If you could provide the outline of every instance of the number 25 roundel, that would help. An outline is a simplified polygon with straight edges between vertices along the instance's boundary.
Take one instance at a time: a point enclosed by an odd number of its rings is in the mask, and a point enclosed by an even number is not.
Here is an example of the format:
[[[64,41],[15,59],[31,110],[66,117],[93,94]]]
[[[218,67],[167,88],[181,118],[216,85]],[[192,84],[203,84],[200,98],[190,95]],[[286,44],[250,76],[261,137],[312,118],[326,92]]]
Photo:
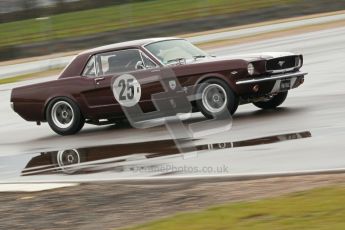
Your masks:
[[[140,101],[141,95],[141,88],[140,84],[135,77],[129,74],[124,74],[118,77],[117,77],[112,86],[115,98],[120,104],[121,105],[125,107],[130,107],[135,105]]]

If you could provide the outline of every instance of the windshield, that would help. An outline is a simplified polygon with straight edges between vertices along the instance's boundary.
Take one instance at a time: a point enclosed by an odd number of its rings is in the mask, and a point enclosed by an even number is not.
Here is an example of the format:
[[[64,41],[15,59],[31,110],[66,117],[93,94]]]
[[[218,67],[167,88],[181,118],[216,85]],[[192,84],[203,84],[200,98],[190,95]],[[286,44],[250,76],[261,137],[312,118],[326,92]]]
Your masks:
[[[144,47],[148,50],[158,59],[164,64],[168,64],[176,62],[178,62],[181,60],[193,59],[202,58],[209,56],[209,55],[195,46],[189,42],[181,39],[182,40],[169,40],[152,43]]]

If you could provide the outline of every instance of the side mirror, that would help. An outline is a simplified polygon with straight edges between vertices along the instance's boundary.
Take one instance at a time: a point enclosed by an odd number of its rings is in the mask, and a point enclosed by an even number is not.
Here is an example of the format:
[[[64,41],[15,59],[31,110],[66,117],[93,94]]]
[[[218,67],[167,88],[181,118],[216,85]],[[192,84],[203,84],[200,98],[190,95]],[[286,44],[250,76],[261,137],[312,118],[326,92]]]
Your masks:
[[[145,67],[142,61],[138,61],[135,66],[135,68],[136,70],[145,69]]]

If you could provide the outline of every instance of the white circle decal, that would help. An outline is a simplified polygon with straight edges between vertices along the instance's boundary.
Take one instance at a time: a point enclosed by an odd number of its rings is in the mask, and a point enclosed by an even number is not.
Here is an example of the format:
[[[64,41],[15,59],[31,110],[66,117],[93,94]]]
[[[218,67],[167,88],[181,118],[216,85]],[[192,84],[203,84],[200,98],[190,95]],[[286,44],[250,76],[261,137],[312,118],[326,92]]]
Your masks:
[[[116,99],[120,104],[121,105],[127,107],[131,107],[135,105],[140,101],[141,95],[141,88],[140,84],[134,76],[129,74],[124,74],[118,77],[117,77],[112,86],[113,93]]]

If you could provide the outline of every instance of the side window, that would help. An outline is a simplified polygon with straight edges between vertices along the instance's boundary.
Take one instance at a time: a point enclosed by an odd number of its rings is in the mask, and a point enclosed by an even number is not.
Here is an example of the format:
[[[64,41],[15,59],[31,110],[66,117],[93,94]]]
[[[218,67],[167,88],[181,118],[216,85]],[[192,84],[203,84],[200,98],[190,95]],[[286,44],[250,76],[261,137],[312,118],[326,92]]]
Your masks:
[[[95,57],[93,56],[88,62],[85,68],[84,69],[83,74],[81,75],[88,77],[94,77],[96,76],[95,65]]]
[[[142,53],[143,63],[144,61],[144,66],[149,69],[154,68],[158,67],[157,66],[151,59],[146,56],[146,54]]]
[[[99,67],[98,66],[98,71],[99,75],[109,75],[117,73],[133,71],[137,69],[137,64],[142,60],[140,55],[139,50],[133,49],[129,49],[127,50],[123,50],[105,53],[99,54],[96,56],[96,60]]]

